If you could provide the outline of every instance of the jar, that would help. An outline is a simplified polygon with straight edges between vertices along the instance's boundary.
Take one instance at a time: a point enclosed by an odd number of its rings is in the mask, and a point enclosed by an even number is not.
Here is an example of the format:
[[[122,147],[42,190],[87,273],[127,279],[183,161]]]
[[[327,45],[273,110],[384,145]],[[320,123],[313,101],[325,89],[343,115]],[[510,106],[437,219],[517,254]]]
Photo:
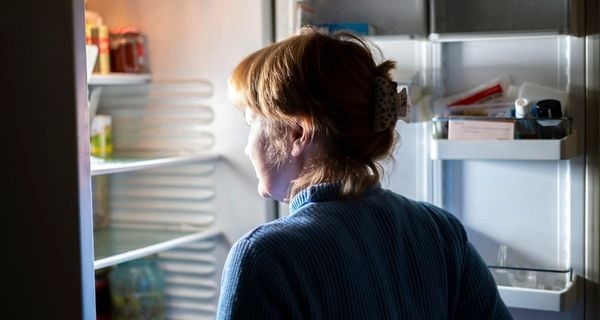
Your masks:
[[[165,315],[165,283],[164,274],[160,268],[157,260],[157,256],[150,256],[144,258],[131,261],[117,265],[112,271],[110,275],[110,289],[112,304],[112,320],[129,319],[164,319]]]
[[[125,27],[123,28],[111,30],[110,51],[111,70],[115,72],[137,73],[141,73],[145,72],[145,64],[144,37],[138,28],[134,27]]]
[[[102,269],[95,272],[95,286],[96,308],[96,320],[111,320],[111,307],[110,288],[110,284],[108,278],[108,269]]]

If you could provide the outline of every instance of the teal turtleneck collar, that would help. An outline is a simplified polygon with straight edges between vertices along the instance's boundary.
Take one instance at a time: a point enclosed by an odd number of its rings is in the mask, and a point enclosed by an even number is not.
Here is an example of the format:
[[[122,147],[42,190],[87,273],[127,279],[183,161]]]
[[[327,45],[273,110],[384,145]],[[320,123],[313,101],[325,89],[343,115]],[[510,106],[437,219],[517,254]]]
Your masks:
[[[302,190],[294,196],[290,202],[289,209],[290,213],[294,214],[304,206],[309,203],[323,202],[330,201],[334,201],[342,199],[341,192],[342,183],[338,182],[336,183],[323,183],[311,186]],[[360,197],[372,195],[380,191],[382,186],[378,183],[366,189],[360,196]]]

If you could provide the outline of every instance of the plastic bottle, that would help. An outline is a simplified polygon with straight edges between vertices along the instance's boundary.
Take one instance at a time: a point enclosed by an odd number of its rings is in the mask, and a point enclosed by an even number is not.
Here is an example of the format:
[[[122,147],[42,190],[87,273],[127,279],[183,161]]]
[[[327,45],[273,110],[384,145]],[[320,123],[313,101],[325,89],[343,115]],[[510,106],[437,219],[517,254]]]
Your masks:
[[[98,49],[98,54],[94,69],[94,73],[106,74],[110,73],[110,53],[109,32],[108,27],[104,25],[102,17],[97,12],[86,10],[85,13],[85,19],[86,23],[85,27],[86,43],[88,45],[95,45]]]
[[[144,258],[135,260],[120,264],[110,273],[110,288],[112,304],[112,310],[113,320],[126,319],[164,319],[165,315],[165,283],[164,274],[160,268],[156,256],[151,256]]]
[[[502,268],[507,266],[507,251],[508,249],[506,245],[500,245],[498,249],[497,264],[498,268],[491,269],[493,277],[497,285],[509,286],[511,281],[510,277],[513,276],[507,271],[509,270]]]
[[[516,99],[514,104],[515,108],[515,118],[517,119],[516,130],[516,139],[537,139],[538,137],[535,120],[531,113],[531,104],[527,99],[521,98]]]
[[[552,99],[560,101],[562,108],[567,108],[569,96],[568,92],[563,91],[552,88],[529,82],[525,82],[520,86],[518,97],[526,99],[531,102],[547,99]],[[565,113],[563,109],[563,114]]]
[[[93,117],[92,124],[90,130],[90,151],[91,155],[99,157],[109,157],[112,153],[113,149],[112,140],[112,120],[111,116],[107,115],[96,115]]]
[[[111,70],[110,69],[110,51],[109,34],[109,30],[107,26],[102,23],[97,25],[98,47],[98,51],[97,72],[101,74],[109,74]]]
[[[508,247],[505,245],[500,245],[498,251],[497,265],[499,268],[493,270],[492,274],[495,280],[498,285],[526,288],[537,288],[537,273],[538,272],[524,269],[519,270],[508,268]]]

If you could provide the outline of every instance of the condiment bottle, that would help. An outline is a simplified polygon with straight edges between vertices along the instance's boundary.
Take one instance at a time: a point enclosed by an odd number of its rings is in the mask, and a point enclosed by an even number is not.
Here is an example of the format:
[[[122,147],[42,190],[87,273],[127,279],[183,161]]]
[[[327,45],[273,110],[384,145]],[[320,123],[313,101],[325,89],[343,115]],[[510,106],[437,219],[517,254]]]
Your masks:
[[[528,100],[523,98],[519,98],[515,100],[515,117],[517,122],[516,129],[517,139],[537,139],[538,137],[535,120],[531,115],[531,106]]]

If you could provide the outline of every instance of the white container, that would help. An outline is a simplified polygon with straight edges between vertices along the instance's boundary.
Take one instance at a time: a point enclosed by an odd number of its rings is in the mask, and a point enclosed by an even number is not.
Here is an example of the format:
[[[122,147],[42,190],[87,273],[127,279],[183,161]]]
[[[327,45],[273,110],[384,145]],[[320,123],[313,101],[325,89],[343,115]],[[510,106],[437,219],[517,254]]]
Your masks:
[[[92,73],[98,56],[98,47],[95,45],[86,45],[86,72],[87,80],[88,84],[90,82]]]
[[[528,100],[524,98],[519,98],[517,99],[516,99],[514,104],[515,106],[515,117],[519,119],[527,118],[530,113],[531,106]]]
[[[519,98],[523,98],[529,101],[534,103],[537,101],[547,99],[554,99],[560,101],[562,110],[564,114],[567,109],[568,104],[569,96],[568,92],[563,91],[548,87],[529,82],[524,82],[521,86],[519,90]]]

